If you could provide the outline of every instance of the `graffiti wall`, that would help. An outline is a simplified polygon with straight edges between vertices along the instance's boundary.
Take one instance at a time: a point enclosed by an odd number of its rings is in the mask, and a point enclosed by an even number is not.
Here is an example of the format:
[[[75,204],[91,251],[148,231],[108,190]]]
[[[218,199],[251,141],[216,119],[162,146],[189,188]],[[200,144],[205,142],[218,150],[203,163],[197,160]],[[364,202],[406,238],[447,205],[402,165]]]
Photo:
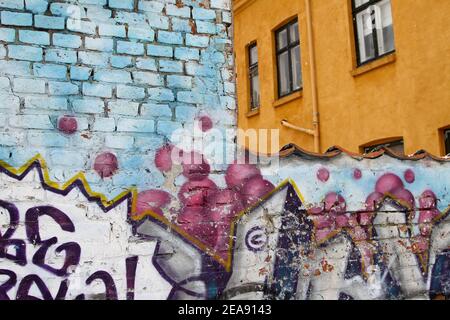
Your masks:
[[[0,0],[0,299],[302,299],[444,299],[450,297],[450,196],[449,192],[450,162],[425,153],[401,159],[384,150],[364,158],[335,149],[323,155],[312,155],[293,146],[284,147],[279,157],[265,158],[253,163],[251,154],[236,155],[235,110],[231,32],[230,0],[177,1],[109,0],[48,1],[40,0]]]

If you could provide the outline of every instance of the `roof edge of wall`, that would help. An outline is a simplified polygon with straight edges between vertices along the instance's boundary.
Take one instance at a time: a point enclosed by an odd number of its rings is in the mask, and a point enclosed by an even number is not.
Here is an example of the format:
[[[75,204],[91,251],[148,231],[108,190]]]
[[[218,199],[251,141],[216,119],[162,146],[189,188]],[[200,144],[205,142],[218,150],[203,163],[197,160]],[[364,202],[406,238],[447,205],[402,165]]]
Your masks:
[[[278,156],[281,158],[288,158],[292,156],[296,156],[312,160],[331,160],[343,154],[357,160],[374,160],[386,156],[403,161],[417,161],[429,159],[443,163],[450,163],[450,157],[443,157],[434,155],[424,150],[420,150],[410,155],[406,155],[402,156],[397,154],[387,147],[383,147],[378,151],[366,154],[355,153],[347,150],[339,146],[334,146],[330,148],[324,153],[317,153],[306,150],[292,143],[283,147],[278,154],[271,155],[277,157]],[[252,153],[248,150],[245,151]]]

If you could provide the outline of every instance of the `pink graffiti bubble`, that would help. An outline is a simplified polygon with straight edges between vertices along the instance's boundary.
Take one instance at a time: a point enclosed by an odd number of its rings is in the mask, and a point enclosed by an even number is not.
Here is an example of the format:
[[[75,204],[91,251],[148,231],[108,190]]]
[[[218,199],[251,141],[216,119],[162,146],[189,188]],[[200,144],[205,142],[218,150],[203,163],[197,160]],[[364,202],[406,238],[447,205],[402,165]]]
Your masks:
[[[440,213],[438,210],[434,209],[435,210],[431,210],[421,211],[421,212],[419,216],[419,224],[425,223],[429,223],[433,222],[434,219],[440,215]]]
[[[329,228],[325,228],[323,229],[316,229],[315,233],[315,237],[317,242],[320,243],[328,239],[330,235],[333,231],[333,229]]]
[[[360,241],[367,240],[368,238],[368,236],[365,230],[360,226],[355,226],[352,231],[352,237],[354,240],[355,241]]]
[[[359,226],[358,217],[358,213],[353,213],[349,216],[348,221],[348,226],[352,228],[357,227],[355,226]]]
[[[59,131],[69,135],[74,134],[78,129],[78,125],[77,120],[75,117],[66,115],[59,118],[58,121],[57,127]]]
[[[354,179],[356,180],[360,180],[362,177],[362,171],[359,169],[355,169],[353,175]]]
[[[229,224],[222,223],[217,226],[216,229],[215,250],[218,255],[223,259],[226,260],[227,258],[228,252],[231,247],[230,243],[232,239],[231,232],[231,223]]]
[[[255,176],[246,182],[242,189],[241,194],[243,202],[245,207],[251,206],[262,200],[267,195],[275,189],[275,186],[270,182],[264,179],[260,176]]]
[[[192,236],[199,240],[203,243],[213,248],[215,247],[217,239],[217,231],[215,227],[213,222],[208,219],[205,214],[205,207],[184,207],[179,215],[177,219],[177,223],[180,227],[182,229]]]
[[[254,165],[248,164],[233,164],[228,167],[225,178],[227,184],[229,188],[239,188],[243,186],[246,182],[255,177],[262,177],[260,169]]]
[[[155,157],[155,164],[158,169],[162,172],[168,172],[172,170],[173,165],[172,156],[172,152],[175,150],[173,145],[166,145],[157,150]]]
[[[209,213],[210,216],[217,221],[220,221],[224,219],[231,219],[235,217],[238,213],[243,211],[244,207],[242,203],[241,197],[239,193],[232,189],[225,189],[213,194],[207,199],[208,203]]]
[[[404,176],[406,182],[410,184],[414,183],[415,181],[415,173],[410,169],[409,169],[405,171]]]
[[[420,224],[419,228],[421,236],[427,237],[431,236],[433,225],[430,223],[422,223],[424,224]]]
[[[416,254],[421,253],[428,251],[429,247],[429,241],[428,237],[420,236],[419,236],[415,238],[413,242],[414,242],[413,246],[415,247],[415,250],[414,250]]]
[[[371,194],[370,194],[366,200],[366,210],[370,211],[374,211],[376,206],[384,197],[385,196],[381,193],[379,192],[375,192]]]
[[[419,199],[419,203],[421,208],[426,209],[435,209],[437,206],[437,198],[436,194],[433,191],[429,190],[425,190],[427,191],[423,192]]]
[[[215,183],[209,179],[205,179],[203,180],[194,180],[186,182],[181,188],[178,195],[179,199],[184,206],[190,207],[194,207],[198,206],[201,207],[206,208],[207,204],[207,199],[215,193],[219,191]]]
[[[341,214],[341,215],[336,216],[336,227],[339,228],[343,228],[348,226],[349,222],[349,218],[345,214]]]
[[[208,177],[210,173],[210,166],[204,156],[196,152],[192,152],[188,153],[184,153],[182,161],[183,171],[183,175],[190,180],[202,180]]]
[[[136,214],[142,214],[149,211],[152,211],[162,216],[164,215],[163,211],[162,209],[166,207],[171,201],[171,197],[169,193],[161,190],[150,190],[144,191],[139,193],[137,197],[136,210]]]
[[[213,122],[210,117],[206,116],[202,116],[197,120],[199,121],[199,125],[200,129],[204,132],[206,132],[212,129],[213,127]]]
[[[108,178],[114,175],[115,173],[118,169],[118,162],[117,157],[113,154],[109,152],[105,152],[97,156],[94,163],[94,170],[103,178]]]
[[[430,209],[432,210],[421,211],[419,215],[419,227],[420,231],[423,236],[430,236],[432,231],[433,223],[436,218],[440,216],[440,214],[439,210],[435,209]]]
[[[207,215],[204,215],[202,222],[201,228],[199,228],[198,232],[198,236],[202,241],[204,243],[208,245],[212,248],[213,248],[217,245],[218,237],[218,227],[219,225],[217,221],[214,221],[210,219]]]
[[[408,206],[413,207],[415,206],[415,199],[412,193],[408,190],[402,187],[394,190],[391,193],[394,197],[406,203]]]
[[[331,228],[334,226],[334,217],[327,215],[316,215],[312,216],[312,219],[316,228],[316,229],[320,229]]]
[[[309,214],[314,216],[315,215],[322,215],[324,214],[323,209],[322,207],[312,207],[314,208],[310,208],[308,211]]]
[[[362,226],[367,226],[372,225],[374,217],[374,213],[362,212],[358,215],[359,220],[359,224]]]
[[[200,236],[200,229],[202,224],[204,212],[204,207],[183,207],[177,218],[177,224],[185,231],[189,234],[196,237]]]
[[[402,181],[397,175],[390,173],[388,173],[379,178],[376,184],[375,191],[384,195],[385,194],[390,193],[395,190],[404,187],[404,185]]]
[[[318,180],[325,183],[326,182],[329,180],[330,176],[330,174],[329,170],[325,168],[322,168],[318,170],[317,175]]]
[[[324,200],[325,208],[326,212],[339,213],[345,213],[346,209],[346,202],[344,198],[336,193],[328,193]]]

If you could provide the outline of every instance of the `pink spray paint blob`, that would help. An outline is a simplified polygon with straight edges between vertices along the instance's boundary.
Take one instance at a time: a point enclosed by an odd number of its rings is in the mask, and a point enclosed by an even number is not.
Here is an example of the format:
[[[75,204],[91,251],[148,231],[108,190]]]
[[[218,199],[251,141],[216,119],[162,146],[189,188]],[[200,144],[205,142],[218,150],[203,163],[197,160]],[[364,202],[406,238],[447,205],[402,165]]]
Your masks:
[[[198,180],[196,181],[202,180],[208,177],[210,173],[210,166],[204,156],[198,153],[194,152],[184,153],[183,156],[182,163],[183,171],[183,175],[189,180]]]
[[[144,191],[138,194],[137,198],[136,209],[136,214],[142,214],[149,211],[152,211],[162,216],[163,216],[163,209],[171,202],[171,198],[170,194],[164,191],[160,190],[147,190],[149,191]]]
[[[362,177],[362,171],[359,169],[355,169],[353,175],[354,179],[356,180],[360,180]]]
[[[400,200],[406,204],[410,207],[415,207],[415,199],[412,193],[408,190],[404,188],[399,188],[395,190],[394,190],[391,192],[393,196],[399,200]]]
[[[204,132],[207,132],[213,128],[213,123],[210,117],[206,116],[202,116],[197,120],[199,121],[199,125],[200,129]]]
[[[118,162],[117,157],[113,154],[109,152],[108,152],[100,154],[96,158],[94,164],[94,170],[103,178],[108,178],[114,175],[115,173],[118,169]]]
[[[168,172],[172,169],[173,165],[172,157],[172,153],[174,150],[174,146],[170,145],[166,145],[157,150],[155,157],[155,164],[158,169],[162,172]]]
[[[437,198],[436,194],[433,191],[429,190],[425,190],[427,191],[423,192],[419,199],[419,203],[421,208],[424,209],[436,209],[437,207]]]
[[[254,165],[250,164],[233,164],[228,167],[225,178],[227,184],[229,188],[240,188],[248,181],[254,177],[262,177],[260,169]]]
[[[317,173],[317,177],[319,181],[324,182],[324,183],[328,181],[330,177],[330,173],[328,169],[324,168],[320,168]]]
[[[208,179],[203,180],[194,180],[186,182],[181,188],[178,195],[179,199],[184,206],[189,207],[194,207],[198,206],[206,208],[208,199],[210,197],[215,193],[219,191],[216,185],[212,180]]]
[[[246,182],[241,191],[241,194],[244,206],[248,207],[253,205],[261,201],[266,196],[276,188],[270,181],[264,180],[261,176],[256,176]]]
[[[388,173],[379,178],[377,182],[375,187],[376,191],[384,195],[384,194],[393,192],[395,190],[400,188],[404,188],[404,185],[402,181],[397,175],[390,173]]]
[[[78,125],[77,120],[76,118],[71,116],[66,115],[61,117],[58,120],[57,127],[60,132],[70,135],[75,133],[78,129]]]
[[[410,169],[409,169],[405,171],[404,175],[405,181],[409,183],[410,184],[414,183],[415,181],[415,173]]]

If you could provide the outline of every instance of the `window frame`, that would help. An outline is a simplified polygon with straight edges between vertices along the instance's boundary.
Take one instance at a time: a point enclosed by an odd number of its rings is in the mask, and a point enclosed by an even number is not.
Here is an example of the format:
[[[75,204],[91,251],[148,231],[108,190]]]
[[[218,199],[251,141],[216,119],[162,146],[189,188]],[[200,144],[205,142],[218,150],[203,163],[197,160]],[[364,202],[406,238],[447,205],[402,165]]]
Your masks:
[[[354,34],[354,38],[356,57],[356,66],[360,67],[375,61],[392,54],[396,52],[396,47],[394,41],[394,48],[393,50],[380,55],[378,45],[378,35],[376,31],[372,32],[374,47],[374,53],[375,53],[374,57],[363,62],[361,62],[360,48],[359,37],[358,39],[359,32],[357,24],[356,16],[360,13],[366,10],[371,6],[384,0],[370,0],[366,3],[363,4],[356,8],[356,0],[351,0],[351,10]],[[390,3],[392,7],[392,0]]]
[[[259,54],[257,62],[252,64],[251,57],[251,49],[256,48],[258,55],[258,46],[256,41],[254,41],[247,46],[247,56],[248,66],[247,73],[248,71],[249,91],[249,111],[251,112],[259,110],[261,106],[261,98],[260,93],[261,95],[261,86],[259,89],[259,100],[258,105],[255,105],[253,99],[253,84],[252,80],[254,75],[255,75],[255,71],[259,79]]]
[[[405,146],[405,142],[404,139],[399,137],[400,138],[394,138],[378,140],[370,143],[365,144],[360,147],[362,153],[364,154],[368,154],[379,151],[379,149],[383,148],[387,148],[392,149],[391,146],[396,146],[401,145]],[[400,155],[403,156],[404,154]]]
[[[450,144],[450,127],[449,127],[447,128],[442,129],[442,133],[443,145],[444,156],[446,156],[450,154],[450,145],[447,150],[447,140],[448,138]]]
[[[276,59],[277,93],[278,100],[303,90],[303,76],[299,88],[294,90],[293,87],[293,78],[292,61],[292,57],[291,50],[298,46],[300,51],[300,61],[301,59],[301,49],[300,47],[301,43],[299,25],[299,21],[297,17],[285,23],[274,31],[275,41],[275,57]],[[286,51],[288,54],[289,69],[288,67],[289,74],[288,78],[289,82],[289,92],[285,94],[281,95],[280,84],[281,82],[279,58],[281,54],[285,53]],[[287,45],[284,49],[279,49],[279,43],[278,39],[279,34],[284,31],[287,31]],[[297,28],[298,34],[298,40],[291,43],[290,27],[295,24],[299,26]],[[302,75],[301,60],[300,62],[300,72]]]

